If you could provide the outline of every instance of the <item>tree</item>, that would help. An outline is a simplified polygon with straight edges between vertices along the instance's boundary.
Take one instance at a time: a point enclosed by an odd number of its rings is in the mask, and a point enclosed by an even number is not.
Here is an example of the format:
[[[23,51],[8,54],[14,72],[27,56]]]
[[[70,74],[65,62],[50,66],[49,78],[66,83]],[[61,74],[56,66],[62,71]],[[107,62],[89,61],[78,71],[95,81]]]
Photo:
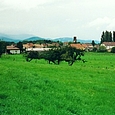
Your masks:
[[[39,53],[36,51],[32,51],[30,52],[26,54],[25,53],[26,61],[30,62],[32,59],[39,59]]]
[[[30,52],[26,55],[26,59],[27,61],[31,61],[33,59],[44,59],[48,61],[50,65],[50,62],[53,62],[55,64],[60,64],[61,61],[65,61],[69,63],[67,64],[71,66],[76,60],[80,60],[84,62],[86,62],[80,58],[82,57],[80,56],[84,56],[83,50],[78,49],[71,47],[67,47],[68,46],[64,47],[51,49],[49,51],[45,51],[40,53],[34,52]]]
[[[104,32],[103,30],[101,37],[101,43],[104,42],[112,42],[113,40],[112,39],[112,35],[111,31],[109,32],[110,31],[106,31]]]
[[[111,53],[115,53],[115,48],[114,46],[111,50]]]
[[[24,52],[23,51],[23,43],[22,42],[19,42],[18,41],[17,46],[20,50],[20,53]]]
[[[113,41],[112,36],[112,34],[110,30],[108,37],[109,35],[109,42],[112,42]]]
[[[6,42],[2,41],[0,41],[0,58],[3,52],[4,53],[5,53],[6,47]]]
[[[98,50],[98,52],[107,52],[107,50],[105,46],[100,46]]]
[[[101,37],[101,42],[102,44],[105,40],[104,32],[103,30]]]
[[[113,40],[115,43],[115,31],[113,31]]]
[[[96,43],[94,42],[96,41],[92,40],[92,46],[94,47]]]
[[[50,62],[53,62],[55,64],[59,64],[60,60],[61,56],[60,58],[61,54],[60,49],[56,48],[57,49],[53,48],[55,49],[51,49],[48,51],[44,52],[44,54],[40,57],[43,57],[46,61],[47,59],[50,65]]]

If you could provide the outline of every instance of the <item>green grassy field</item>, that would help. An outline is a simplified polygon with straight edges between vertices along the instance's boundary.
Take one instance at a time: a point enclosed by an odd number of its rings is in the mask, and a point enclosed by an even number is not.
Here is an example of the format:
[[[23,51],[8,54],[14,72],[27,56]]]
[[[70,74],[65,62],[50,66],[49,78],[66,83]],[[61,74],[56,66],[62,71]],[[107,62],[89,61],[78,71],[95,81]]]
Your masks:
[[[27,63],[22,55],[7,55],[3,56],[0,60],[0,115],[115,115],[115,54],[107,53],[86,53],[83,58],[88,61],[86,63],[78,62],[74,63],[73,66],[68,66],[67,62],[63,62],[59,65],[49,64],[43,60],[33,60]]]

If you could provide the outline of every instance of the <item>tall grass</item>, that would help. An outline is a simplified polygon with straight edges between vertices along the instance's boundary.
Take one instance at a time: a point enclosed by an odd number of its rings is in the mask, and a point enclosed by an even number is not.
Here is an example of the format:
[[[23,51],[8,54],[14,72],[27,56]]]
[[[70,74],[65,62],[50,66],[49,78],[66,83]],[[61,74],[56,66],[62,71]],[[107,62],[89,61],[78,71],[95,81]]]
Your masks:
[[[60,65],[48,64],[43,60],[33,60],[27,63],[22,55],[7,55],[3,56],[0,60],[0,114],[3,115],[115,115],[115,59],[115,55],[107,53],[86,53],[83,58],[88,61],[86,63],[78,62],[74,63],[73,66],[68,66],[66,62],[62,62]]]

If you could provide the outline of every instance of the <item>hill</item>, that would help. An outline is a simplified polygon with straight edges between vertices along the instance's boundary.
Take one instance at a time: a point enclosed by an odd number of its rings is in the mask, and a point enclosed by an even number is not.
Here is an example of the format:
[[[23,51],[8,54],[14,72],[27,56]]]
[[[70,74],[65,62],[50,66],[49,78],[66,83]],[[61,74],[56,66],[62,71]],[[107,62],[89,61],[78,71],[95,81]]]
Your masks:
[[[9,35],[0,33],[0,40],[8,42],[17,42],[22,40],[19,39],[15,39],[13,38]]]
[[[8,42],[16,42],[20,41],[20,40],[9,38],[1,36],[0,35],[0,40]]]
[[[71,37],[67,37],[53,38],[55,39],[49,38],[44,38],[36,36],[29,34],[24,34],[14,35],[4,34],[0,33],[0,40],[2,40],[10,42],[15,42],[24,41],[22,40],[26,41],[30,41],[43,40],[50,40],[54,41],[67,42],[72,42],[73,40],[73,38]],[[93,40],[88,40],[78,39],[77,41],[81,43],[91,43],[92,41]],[[99,43],[99,41],[95,40],[95,43]]]
[[[40,40],[44,40],[44,38],[39,37],[35,36],[37,37],[31,37],[23,40],[26,41],[33,41]]]
[[[43,40],[46,38],[43,38],[29,34],[15,34],[17,35],[6,34],[0,33],[0,40],[11,42],[17,42],[25,40],[26,41],[34,41],[39,40]]]
[[[0,33],[0,36],[13,39],[14,41],[14,39],[19,40],[24,40],[22,39],[33,37],[35,35],[29,34],[6,34]]]

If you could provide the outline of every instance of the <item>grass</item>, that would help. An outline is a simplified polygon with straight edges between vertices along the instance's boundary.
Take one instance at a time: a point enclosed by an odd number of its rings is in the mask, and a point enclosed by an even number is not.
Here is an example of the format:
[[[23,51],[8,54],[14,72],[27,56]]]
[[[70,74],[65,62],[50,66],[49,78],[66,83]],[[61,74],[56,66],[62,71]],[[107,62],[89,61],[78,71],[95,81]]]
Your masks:
[[[115,59],[115,55],[110,53],[86,53],[83,58],[88,61],[86,63],[78,62],[74,63],[73,66],[68,66],[66,62],[62,62],[60,65],[48,64],[43,60],[33,60],[27,63],[22,55],[7,55],[3,56],[0,60],[0,115],[115,115]]]

